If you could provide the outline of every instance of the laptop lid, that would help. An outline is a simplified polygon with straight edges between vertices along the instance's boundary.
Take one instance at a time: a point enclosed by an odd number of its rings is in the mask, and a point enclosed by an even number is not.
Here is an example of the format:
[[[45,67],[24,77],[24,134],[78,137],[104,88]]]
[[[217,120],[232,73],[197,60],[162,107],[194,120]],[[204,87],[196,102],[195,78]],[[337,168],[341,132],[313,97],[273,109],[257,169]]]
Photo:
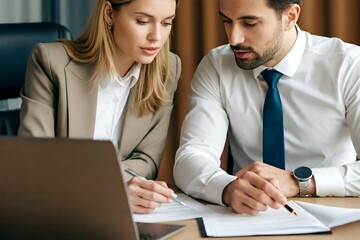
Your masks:
[[[114,148],[111,142],[105,141],[82,140],[3,137],[0,140],[0,239],[7,239],[124,239],[129,240],[138,239],[136,224],[133,222],[124,184]]]

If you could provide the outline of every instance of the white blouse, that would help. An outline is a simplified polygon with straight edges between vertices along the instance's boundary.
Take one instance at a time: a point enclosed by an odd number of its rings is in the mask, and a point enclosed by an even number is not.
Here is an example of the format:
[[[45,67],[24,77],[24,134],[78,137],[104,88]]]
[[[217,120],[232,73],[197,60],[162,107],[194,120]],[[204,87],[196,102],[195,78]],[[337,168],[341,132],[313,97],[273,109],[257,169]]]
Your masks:
[[[94,135],[94,139],[101,140],[111,140],[116,147],[118,146],[124,122],[124,113],[126,109],[128,97],[131,89],[137,82],[140,74],[141,64],[135,64],[130,70],[125,77],[112,76],[104,75],[103,79],[99,83],[95,126]]]

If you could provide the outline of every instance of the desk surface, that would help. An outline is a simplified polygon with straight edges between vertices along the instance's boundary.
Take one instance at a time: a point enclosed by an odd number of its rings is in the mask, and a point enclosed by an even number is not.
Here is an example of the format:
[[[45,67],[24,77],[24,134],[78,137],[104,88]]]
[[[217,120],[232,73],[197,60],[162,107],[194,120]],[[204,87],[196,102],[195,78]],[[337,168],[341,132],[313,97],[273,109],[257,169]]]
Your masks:
[[[202,238],[200,234],[198,226],[195,219],[190,220],[171,222],[170,223],[178,224],[182,224],[186,225],[186,228],[175,235],[170,240],[182,240],[186,239],[195,240],[201,239],[224,240],[238,239],[247,240],[261,240],[282,239],[286,240],[290,238],[289,236],[270,236],[248,237],[226,238]],[[332,229],[333,234],[317,235],[292,235],[290,240],[315,240],[319,239],[324,240],[353,240],[355,236],[360,236],[360,221],[355,222],[333,228]],[[293,198],[290,200],[297,200],[320,204],[339,207],[360,208],[360,198],[354,197],[356,198]]]

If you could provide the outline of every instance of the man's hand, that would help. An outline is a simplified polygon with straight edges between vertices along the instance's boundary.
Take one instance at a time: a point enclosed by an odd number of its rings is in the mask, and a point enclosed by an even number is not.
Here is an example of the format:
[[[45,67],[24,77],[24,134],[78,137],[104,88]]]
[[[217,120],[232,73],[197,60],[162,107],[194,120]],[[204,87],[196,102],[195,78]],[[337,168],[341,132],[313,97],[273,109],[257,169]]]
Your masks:
[[[261,162],[254,162],[254,163],[236,173],[237,179],[227,185],[223,192],[223,203],[229,205],[236,213],[256,214],[260,211],[265,211],[267,207],[278,208],[286,203],[286,198],[296,196],[299,192],[299,185],[296,179],[291,174],[289,171],[283,170]],[[314,178],[312,178],[310,185],[310,193],[315,195],[316,191]]]
[[[237,179],[227,185],[223,192],[223,203],[229,205],[236,213],[255,214],[261,211],[265,211],[267,207],[278,208],[285,204],[287,200],[286,197],[292,197],[299,193],[299,187],[297,182],[291,175],[289,171],[286,171],[261,162],[256,162],[252,164],[236,173]]]
[[[247,171],[235,180],[228,184],[225,188],[223,192],[223,203],[228,205],[232,208],[234,212],[239,213],[243,213],[252,215],[256,214],[261,211],[265,211],[268,206],[277,209],[286,203],[286,198],[278,188],[274,184],[272,179],[265,179],[261,177],[255,173],[251,171]]]
[[[267,164],[260,162],[254,162],[254,163],[236,173],[236,176],[241,177],[247,172],[250,171],[265,179],[271,180],[274,186],[275,186],[287,197],[293,197],[299,193],[299,185],[297,181],[291,174],[289,171],[283,170]]]

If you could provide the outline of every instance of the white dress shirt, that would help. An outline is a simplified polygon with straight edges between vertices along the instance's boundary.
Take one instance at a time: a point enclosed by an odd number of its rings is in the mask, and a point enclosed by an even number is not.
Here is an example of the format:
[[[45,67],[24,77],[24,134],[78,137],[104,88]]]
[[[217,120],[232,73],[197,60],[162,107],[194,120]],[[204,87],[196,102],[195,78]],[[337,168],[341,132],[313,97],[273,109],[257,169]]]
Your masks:
[[[360,47],[345,43],[338,39],[312,35],[298,29],[298,36],[295,44],[289,53],[274,68],[283,74],[278,84],[282,102],[284,119],[285,155],[286,169],[291,171],[300,166],[312,167],[316,184],[317,196],[339,196],[360,195],[360,161],[356,161],[356,153],[360,154]],[[201,61],[192,80],[189,102],[189,112],[184,121],[181,134],[180,146],[176,155],[174,170],[174,178],[178,187],[187,194],[222,205],[222,192],[225,186],[236,178],[220,169],[220,157],[228,134],[234,162],[234,173],[255,161],[262,161],[262,112],[267,86],[260,74],[265,67],[261,66],[253,70],[243,70],[236,65],[234,55],[228,44],[212,49]]]
[[[137,82],[140,74],[141,64],[135,64],[123,78],[116,76],[109,76],[105,74],[103,78],[99,83],[98,90],[98,95],[96,113],[96,117],[94,135],[94,139],[101,140],[111,140],[116,148],[118,146],[124,121],[124,115],[123,113],[126,107],[127,100],[131,89]]]

